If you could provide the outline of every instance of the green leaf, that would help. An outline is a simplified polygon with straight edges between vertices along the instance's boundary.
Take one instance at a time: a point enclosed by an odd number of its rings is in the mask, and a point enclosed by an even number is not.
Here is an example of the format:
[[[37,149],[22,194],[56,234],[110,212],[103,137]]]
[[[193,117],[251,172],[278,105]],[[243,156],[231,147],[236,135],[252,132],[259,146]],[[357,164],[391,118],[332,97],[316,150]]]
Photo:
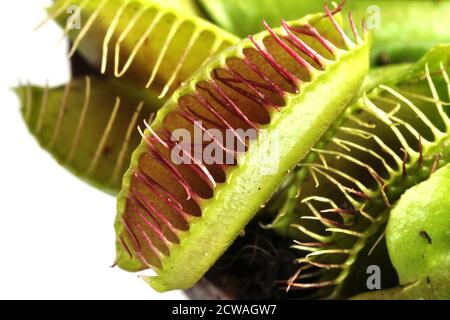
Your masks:
[[[322,10],[322,6],[323,2],[311,0],[296,1],[286,0],[282,1],[270,0],[248,0],[244,1],[234,0],[198,0],[212,20],[220,26],[229,31],[242,37],[264,30],[260,22],[264,19],[270,24],[276,24],[282,19],[289,20],[293,20],[298,17]]]
[[[448,41],[450,37],[450,29],[448,16],[450,11],[450,1],[446,0],[440,1],[427,0],[419,1],[395,0],[372,1],[360,0],[347,0],[344,8],[345,12],[351,11],[357,21],[363,17],[367,17],[367,27],[375,26],[379,11],[380,22],[379,29],[375,31],[375,38],[372,59],[374,63],[394,63],[417,60],[428,50],[440,43]],[[227,30],[243,37],[261,30],[260,20],[264,19],[270,23],[275,23],[282,18],[287,20],[319,10],[322,6],[323,2],[332,3],[332,1],[304,0],[285,0],[281,1],[273,0],[199,0],[213,21]]]
[[[413,283],[417,281],[421,283],[423,294],[431,298],[450,299],[450,252],[449,248],[450,240],[450,164],[438,171],[428,180],[412,188],[405,193],[391,212],[386,233],[387,244],[391,259],[400,277],[400,283],[404,284]]]
[[[52,154],[58,162],[79,177],[102,190],[115,194],[120,190],[122,177],[131,158],[131,153],[138,145],[140,136],[135,128],[137,124],[149,118],[150,114],[158,109],[160,102],[150,91],[144,92],[125,82],[112,79],[82,77],[71,80],[66,86],[52,88],[27,85],[15,89],[21,100],[23,117],[30,131],[36,138],[42,147]]]
[[[395,285],[395,272],[385,253],[383,258],[372,254],[373,250],[383,248],[383,236],[391,207],[395,204],[404,193],[415,185],[428,179],[433,172],[450,161],[450,116],[448,111],[450,86],[447,62],[450,56],[450,45],[439,45],[408,69],[400,68],[399,72],[387,72],[387,78],[372,79],[366,85],[375,86],[356,100],[323,136],[284,184],[269,208],[277,216],[269,227],[284,235],[295,239],[292,248],[299,250],[298,271],[288,282],[288,287],[305,288],[321,288],[317,293],[320,297],[345,298],[366,290],[366,270],[369,265],[383,263],[385,287]]]
[[[134,126],[146,119],[163,104],[164,100],[159,100],[158,95],[169,93],[215,51],[239,39],[231,35],[193,15],[198,9],[193,1],[177,0],[166,1],[156,0],[128,1],[124,0],[102,1],[71,1],[57,0],[49,9],[49,18],[53,18],[66,28],[66,32],[73,43],[71,53],[77,53],[73,69],[76,78],[72,80],[68,102],[77,111],[73,114],[64,115],[61,126],[70,130],[67,138],[74,139],[77,135],[76,151],[66,149],[62,141],[50,143],[50,132],[58,121],[58,113],[62,108],[61,100],[65,88],[40,88],[36,87],[20,88],[23,105],[30,105],[34,112],[41,109],[42,100],[48,100],[47,120],[36,131],[38,113],[34,113],[32,118],[27,118],[27,124],[42,146],[51,152],[59,162],[78,176],[103,190],[115,194],[120,190],[122,176],[129,162],[132,150],[136,149],[139,135]],[[106,144],[107,154],[97,153],[94,164],[89,169],[89,163],[95,155],[96,146],[114,109],[116,96],[110,93],[115,91],[121,99],[122,104],[114,120],[115,125],[119,127],[113,129]],[[87,69],[87,75],[94,76],[90,79],[92,96],[90,102],[97,111],[87,112],[84,116],[83,128],[80,134],[76,133],[78,119],[81,114],[86,93],[86,80],[80,76],[85,74]],[[116,67],[121,68],[134,49],[136,54],[130,60],[130,67],[135,72],[125,73],[120,81],[100,76],[103,64],[108,75],[114,75],[115,50],[120,50]],[[145,83],[139,81],[139,76],[143,79],[156,69],[155,81],[159,83],[151,86],[150,90],[145,89]],[[69,29],[66,23],[76,23],[72,18],[78,12],[71,10],[77,7],[81,10],[80,23],[81,29]],[[178,30],[183,27],[186,32],[180,32],[167,43],[167,52],[163,52],[169,30]],[[144,101],[142,111],[135,120],[132,116],[140,101]],[[148,61],[161,57],[160,68],[153,68]],[[160,21],[154,27],[153,33],[145,34],[153,21]],[[120,42],[119,37],[124,34],[126,27],[132,27]],[[186,47],[186,43],[192,43],[192,47]],[[123,140],[129,135],[130,142]],[[132,19],[138,18],[133,26]],[[26,97],[34,100],[25,101]]]
[[[367,293],[354,297],[358,299],[450,299],[450,252],[449,248],[450,240],[450,164],[436,171],[427,181],[421,183],[405,192],[391,212],[386,231],[386,239],[390,257],[400,279],[401,287]]]
[[[396,64],[372,68],[369,73],[365,79],[363,84],[361,88],[359,96],[361,96],[364,92],[368,92],[377,86],[386,82],[387,81],[394,81],[399,78],[404,76],[405,72],[409,71],[412,65],[407,63],[401,64]]]

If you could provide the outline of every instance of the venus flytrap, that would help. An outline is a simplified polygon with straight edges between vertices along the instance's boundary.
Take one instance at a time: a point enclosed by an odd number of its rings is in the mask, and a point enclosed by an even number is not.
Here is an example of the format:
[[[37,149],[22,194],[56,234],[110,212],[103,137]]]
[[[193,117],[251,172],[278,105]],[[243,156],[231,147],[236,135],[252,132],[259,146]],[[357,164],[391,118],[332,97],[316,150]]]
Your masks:
[[[366,282],[357,280],[357,274],[365,273],[364,269],[370,261],[372,252],[383,238],[390,210],[404,193],[418,183],[428,179],[438,169],[448,162],[450,154],[449,144],[450,112],[449,94],[450,88],[448,63],[450,56],[450,46],[442,45],[434,49],[415,65],[395,76],[393,80],[386,80],[360,97],[329,130],[301,163],[279,195],[278,205],[281,210],[272,227],[296,239],[292,247],[300,252],[298,272],[286,283],[289,289],[318,289],[317,294],[321,297],[343,298],[362,291],[356,284]],[[392,230],[398,230],[394,223],[389,221]],[[391,240],[395,237],[395,231],[391,231]]]
[[[123,188],[118,198],[116,226],[117,238],[117,265],[129,272],[152,268],[158,275],[146,279],[157,291],[192,287],[214,263],[276,189],[281,180],[309,150],[350,101],[358,90],[368,69],[370,40],[365,32],[361,37],[351,17],[347,20],[353,32],[348,36],[339,24],[342,19],[337,10],[332,11],[326,8],[324,13],[308,16],[290,23],[283,22],[282,27],[274,29],[265,24],[266,31],[250,37],[218,54],[193,75],[189,81],[174,93],[144,132],[141,144],[133,154],[130,168],[124,177]],[[172,139],[173,131],[182,127],[192,132],[196,129],[195,120],[203,120],[202,132],[212,128],[222,131],[244,129],[265,130],[270,137],[280,137],[278,144],[280,156],[277,170],[270,175],[261,174],[261,164],[252,164],[249,160],[252,156],[270,154],[271,142],[259,136],[253,140],[234,138],[245,147],[245,154],[239,156],[234,165],[218,163],[206,164],[195,158],[188,164],[175,165],[170,156],[172,148],[178,148],[189,156],[187,148]],[[222,153],[235,155],[235,151],[222,147]]]
[[[127,54],[132,51],[129,58],[130,64],[141,49],[139,42],[147,38],[153,41],[152,33],[146,34],[143,23],[139,24],[145,14],[159,9],[165,15],[178,8],[181,3],[177,2],[164,4],[154,0],[144,1],[112,1],[107,3],[100,1],[82,1],[75,3],[64,1],[57,1],[49,10],[49,18],[56,18],[64,27],[65,20],[72,18],[67,12],[70,6],[78,9],[70,11],[72,15],[81,14],[80,21],[84,21],[83,28],[65,30],[73,42],[71,48],[71,54],[77,53],[73,68],[73,75],[78,78],[73,82],[83,83],[79,76],[84,75],[86,67],[89,75],[94,77],[95,82],[104,81],[109,84],[118,84],[102,91],[115,91],[121,86],[118,96],[124,93],[126,98],[140,98],[148,101],[152,106],[145,105],[147,109],[155,111],[162,103],[155,98],[159,95],[152,89],[146,93],[144,87],[134,86],[130,84],[136,80],[131,77],[125,77],[123,86],[119,85],[119,81],[115,81],[106,77],[99,77],[95,74],[102,70],[106,71],[106,66],[113,57],[109,57],[122,41],[130,45],[118,50]],[[123,170],[114,173],[114,183],[107,185],[104,177],[99,181],[99,176],[91,173],[97,170],[97,165],[102,167],[104,162],[96,160],[96,170],[81,169],[77,170],[67,161],[63,161],[64,158],[72,158],[73,154],[63,154],[55,149],[47,148],[62,164],[69,163],[67,167],[92,184],[115,194],[120,188],[120,176]],[[199,24],[198,28],[200,33],[212,32],[214,38],[223,45],[232,41],[233,37],[220,29],[210,25],[205,29],[201,29],[202,20],[188,15],[177,13],[180,21],[189,20]],[[172,73],[169,83],[177,77],[178,71],[182,64],[196,65],[190,62],[193,53],[185,50],[183,54],[184,60],[180,60],[177,65],[159,69],[159,73]],[[86,122],[99,123],[107,123],[112,111],[107,108],[109,112],[86,113]],[[139,133],[132,127],[135,123],[128,123],[122,116],[126,117],[125,113],[119,112],[116,116],[115,123],[125,126],[121,130],[130,129],[130,136],[134,137]],[[76,145],[82,155],[84,148],[92,148],[89,134],[83,134],[81,139],[88,139]],[[134,146],[133,144],[121,157],[120,162],[127,164]],[[45,129],[52,128],[58,120],[56,117],[44,123]],[[96,101],[95,95],[89,103],[100,109],[104,101]],[[97,64],[89,65],[93,58],[101,56],[101,66]],[[111,140],[109,144],[116,147],[122,145],[123,141],[119,139],[118,141]],[[41,129],[34,133],[40,142],[43,139]],[[39,98],[44,98],[47,90],[43,88],[41,94],[34,103],[39,103]],[[63,104],[56,102],[53,106],[63,109]],[[150,52],[143,50],[142,55],[155,53],[155,51]],[[105,10],[109,8],[117,9],[115,13]],[[110,168],[101,168],[98,170],[108,172]],[[197,38],[196,43],[200,44],[204,40]],[[120,58],[115,50],[114,59]],[[132,46],[133,41],[138,38],[140,40]],[[88,119],[92,116],[98,117],[101,119]],[[100,127],[95,136],[100,136]],[[126,88],[133,88],[128,94]],[[114,65],[114,69],[119,69],[118,65]],[[82,59],[82,67],[78,62]],[[113,44],[116,39],[115,49]],[[125,49],[134,47],[128,51]],[[144,94],[149,97],[143,98]]]
[[[74,77],[65,87],[22,86],[16,89],[21,101],[23,117],[31,133],[61,164],[86,181],[115,195],[119,189],[116,223],[116,265],[128,271],[155,270],[156,276],[142,278],[158,291],[191,288],[235,240],[258,211],[264,218],[276,216],[263,232],[272,240],[285,246],[281,263],[297,251],[298,271],[285,283],[288,290],[310,290],[312,297],[346,298],[362,291],[364,268],[375,261],[398,273],[400,286],[355,298],[385,299],[400,298],[429,299],[448,298],[448,204],[450,105],[449,45],[438,46],[415,65],[401,65],[376,70],[364,79],[368,70],[371,39],[366,30],[379,29],[372,55],[373,63],[414,59],[431,46],[448,38],[448,31],[442,25],[450,8],[450,1],[419,1],[405,5],[405,1],[349,1],[347,6],[333,4],[333,10],[324,5],[325,12],[270,28],[271,24],[319,9],[323,3],[315,1],[229,0],[198,0],[211,18],[221,26],[243,36],[266,30],[243,40],[201,19],[198,2],[185,0],[56,0],[48,10],[49,18],[57,20],[72,43],[69,56],[78,55],[89,64],[87,75],[76,63]],[[277,235],[295,239],[291,251]],[[368,17],[361,27],[353,22]],[[296,266],[288,263],[287,274]]]
[[[135,127],[159,108],[169,93],[214,52],[239,39],[193,15],[197,11],[194,2],[182,0],[164,1],[154,0],[130,1],[124,0],[102,1],[68,1],[58,0],[48,9],[49,19],[55,19],[63,26],[72,43],[70,53],[72,57],[76,53],[76,62],[72,58],[74,79],[66,86],[68,98],[63,102],[64,88],[39,88],[35,85],[17,89],[21,96],[22,110],[33,110],[31,118],[24,111],[24,118],[32,133],[44,147],[64,166],[91,184],[115,195],[120,189],[122,176],[129,162],[131,155],[137,144],[139,134]],[[152,85],[147,90],[144,83],[137,80],[139,76],[148,77],[150,72],[157,82],[164,78],[164,86]],[[80,28],[67,28],[74,25],[74,19],[80,19]],[[173,34],[186,26],[189,32]],[[127,75],[127,68],[134,68],[134,74]],[[104,126],[110,122],[112,126],[111,132]],[[75,112],[65,115],[68,107]],[[120,102],[115,113],[116,97]],[[67,140],[74,146],[69,150]],[[119,80],[114,80],[115,76],[124,76]],[[152,60],[159,62],[152,65],[148,63]],[[89,79],[82,78],[87,72]],[[98,140],[105,134],[104,141]],[[103,152],[98,147],[107,148]],[[108,76],[99,76],[104,72]],[[61,132],[66,136],[60,138]]]
[[[280,186],[279,190],[274,196],[262,212],[267,217],[274,217],[270,224],[265,225],[265,228],[273,229],[280,235],[284,237],[293,237],[292,232],[295,232],[291,227],[291,223],[295,218],[298,199],[300,195],[301,185],[304,178],[308,175],[306,170],[299,169],[287,177]],[[384,66],[371,69],[365,78],[357,96],[357,98],[370,91],[379,85],[387,81],[394,81],[404,76],[408,69],[412,69],[412,64],[401,64]],[[322,145],[328,143],[333,138],[335,134],[333,130],[329,130],[317,145]],[[311,155],[312,160],[317,157]]]
[[[159,94],[160,98],[167,97],[184,81],[210,56],[228,46],[237,42],[238,38],[201,18],[191,14],[192,12],[179,10],[181,1],[167,2],[151,0],[77,0],[73,1],[57,0],[48,10],[50,17],[54,19],[64,28],[64,32],[73,43],[70,55],[77,51],[98,71],[109,76],[123,77],[139,86],[150,88]],[[80,13],[81,28],[70,28],[70,21]],[[69,5],[76,7],[80,10],[71,15],[67,15],[66,10]]]

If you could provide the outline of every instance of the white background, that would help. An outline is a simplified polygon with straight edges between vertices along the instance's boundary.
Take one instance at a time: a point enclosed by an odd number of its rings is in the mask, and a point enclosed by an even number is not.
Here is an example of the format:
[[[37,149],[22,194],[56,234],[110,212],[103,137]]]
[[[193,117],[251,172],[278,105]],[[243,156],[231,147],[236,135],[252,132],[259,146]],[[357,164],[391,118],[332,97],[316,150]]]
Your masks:
[[[10,88],[18,84],[18,79],[44,85],[47,79],[51,85],[63,83],[68,79],[68,65],[66,55],[66,43],[57,44],[62,32],[54,23],[50,23],[36,32],[31,31],[45,16],[44,8],[51,1],[35,0],[3,1],[0,13],[0,187],[0,299],[184,299],[182,292],[157,293],[135,275],[110,266],[113,262],[115,254],[114,246],[115,238],[113,223],[115,215],[115,199],[88,186],[61,168],[45,151],[41,150],[34,138],[29,134],[20,116],[18,100]]]

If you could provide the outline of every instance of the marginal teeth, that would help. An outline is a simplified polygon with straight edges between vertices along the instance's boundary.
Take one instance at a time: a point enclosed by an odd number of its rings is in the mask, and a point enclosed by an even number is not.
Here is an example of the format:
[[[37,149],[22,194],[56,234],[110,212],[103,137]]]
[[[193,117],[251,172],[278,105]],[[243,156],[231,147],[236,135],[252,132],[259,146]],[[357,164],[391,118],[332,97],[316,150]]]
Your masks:
[[[317,52],[309,46],[303,41],[299,37],[295,36],[291,30],[291,28],[283,19],[282,24],[282,25],[288,36],[288,41],[298,49],[305,54],[319,65],[322,70],[325,68],[325,64],[324,57],[323,57]]]
[[[272,91],[277,93],[281,96],[284,97],[286,93],[279,85],[274,82],[258,67],[246,57],[242,61],[254,72],[265,81],[267,82],[267,84]]]
[[[129,150],[130,146],[130,140],[137,123],[139,117],[141,113],[144,106],[144,102],[140,102],[134,112],[125,134],[124,141],[119,152],[116,163],[114,167],[110,182],[112,184],[116,182],[120,178],[120,174],[123,168],[125,160],[126,155]]]
[[[96,1],[88,0],[70,1],[66,0],[57,2],[46,18],[38,27],[42,26],[50,20],[54,19],[63,24],[64,31],[60,41],[69,36],[73,44],[69,53],[70,58],[79,50],[90,62],[98,60],[98,54],[92,51],[96,49],[101,51],[101,59],[98,63],[99,72],[103,74],[109,73],[117,77],[126,77],[131,80],[154,90],[159,90],[158,94],[161,99],[167,97],[181,82],[185,81],[186,76],[197,69],[203,63],[202,59],[198,59],[198,55],[204,55],[204,60],[216,53],[217,51],[238,41],[236,37],[212,25],[206,24],[197,17],[181,15],[167,6],[150,1],[146,3],[137,3],[130,0],[124,0],[114,3],[103,0]],[[192,25],[192,30],[184,35],[187,44],[173,51],[172,45],[180,31],[190,30]],[[81,12],[84,20],[81,29],[76,32],[71,32],[72,26],[78,17]],[[70,16],[67,22],[63,17],[70,5],[76,5],[79,10]],[[147,71],[146,78],[136,75],[136,67]],[[116,12],[110,21],[105,21],[105,16],[110,17],[110,12]],[[169,59],[176,59],[175,67],[169,63]],[[89,40],[89,50],[83,49]],[[188,65],[189,70],[183,70],[184,65]],[[97,39],[98,35],[104,35],[103,39]],[[163,26],[167,21],[168,27]],[[200,46],[202,51],[198,52]]]
[[[177,31],[182,23],[182,21],[175,21],[171,26],[167,35],[165,41],[160,49],[159,53],[156,59],[156,61],[149,79],[146,85],[146,88],[150,88],[150,87],[155,79],[158,72],[160,68],[164,58],[173,39]]]
[[[284,42],[281,39],[269,26],[265,21],[263,23],[266,29],[270,34],[275,41],[279,45],[292,57],[304,68],[306,69],[309,75],[311,74],[313,67],[308,63],[296,52],[292,49]],[[298,79],[294,79],[298,84],[299,80]],[[294,39],[298,39],[297,37],[293,37]],[[301,47],[302,51],[305,49]],[[299,42],[302,40],[298,41]]]
[[[118,113],[121,102],[121,99],[117,96],[116,101],[113,110],[109,118],[106,126],[104,131],[102,135],[98,146],[90,164],[87,170],[87,174],[90,175],[96,170],[102,151],[103,152],[115,121]]]
[[[303,198],[295,209],[301,219],[291,226],[302,232],[305,236],[294,242],[293,248],[308,253],[297,261],[302,265],[299,270],[307,266],[327,270],[323,277],[332,280],[320,282],[321,277],[308,279],[302,278],[300,270],[287,282],[288,287],[311,288],[334,287],[326,292],[333,296],[339,296],[343,283],[351,271],[351,267],[361,250],[372,241],[375,234],[380,234],[371,245],[370,254],[384,236],[381,227],[387,220],[389,209],[408,186],[409,177],[418,182],[426,177],[417,173],[424,167],[430,168],[430,175],[442,164],[443,153],[447,156],[450,152],[445,145],[449,138],[449,116],[444,108],[449,102],[442,101],[434,82],[440,77],[431,75],[428,64],[425,64],[425,77],[416,85],[429,84],[430,96],[413,92],[415,87],[408,83],[407,89],[402,88],[402,82],[394,86],[381,85],[370,93],[363,96],[338,122],[332,130],[333,134],[327,135],[329,140],[321,143],[321,147],[311,149],[314,161],[300,164],[297,170],[303,174],[307,172],[311,177],[310,181],[304,180],[300,186]],[[448,73],[441,70],[438,74],[449,88]],[[435,125],[440,121],[446,126],[444,131]],[[430,116],[439,117],[438,121]],[[288,216],[296,215],[284,212]],[[288,203],[283,206],[289,208]]]
[[[136,56],[138,52],[148,37],[162,17],[162,13],[158,12],[142,35],[141,36],[135,45],[127,58],[125,63],[120,70],[120,49],[122,44],[127,37],[131,30],[137,22],[146,11],[149,11],[148,8],[142,8],[142,10],[136,13],[136,14],[128,24],[126,29],[122,32],[117,41],[115,46],[114,75],[117,77],[122,77],[127,71],[130,67]]]
[[[338,32],[341,39],[344,43],[347,49],[352,49],[355,45],[350,39],[342,28],[336,20],[334,16],[334,12],[338,12],[343,9],[342,8],[341,6],[332,12],[330,10],[326,4],[324,4],[324,8],[327,15],[333,24],[335,28]]]
[[[41,132],[43,125],[45,116],[48,106],[48,101],[49,89],[48,80],[45,85],[44,88],[42,102],[40,112],[39,110],[39,115],[38,119],[36,123],[36,127],[35,129],[37,135]],[[86,108],[86,101],[89,101],[90,89],[90,81],[89,77],[86,77],[86,96],[84,105],[83,110]],[[80,118],[80,123],[83,123],[83,117]],[[27,117],[28,121],[29,119],[29,114]],[[70,159],[70,156],[67,158]],[[76,131],[79,132],[79,130]],[[76,141],[75,139],[74,142]]]
[[[334,20],[333,13],[329,12],[321,19],[328,22],[327,29],[336,28],[337,34],[331,40],[322,35],[324,26],[319,30],[310,25],[302,26],[293,26],[283,21],[282,26],[276,30],[264,23],[267,32],[256,36],[249,36],[249,41],[244,41],[236,56],[218,58],[222,63],[210,70],[204,80],[190,83],[191,91],[177,99],[173,108],[166,114],[161,122],[156,121],[151,125],[145,121],[146,132],[139,128],[143,140],[141,158],[132,170],[129,201],[138,203],[142,210],[161,225],[160,234],[155,234],[153,239],[154,227],[148,228],[142,223],[135,227],[135,213],[126,206],[122,216],[127,220],[129,228],[142,237],[127,236],[129,229],[121,230],[122,241],[132,251],[133,238],[142,241],[140,255],[135,256],[135,263],[161,262],[162,258],[152,247],[158,247],[155,243],[145,251],[146,245],[153,241],[168,242],[169,251],[165,256],[170,256],[172,244],[182,240],[183,231],[188,231],[193,214],[187,206],[194,204],[198,206],[214,197],[215,192],[226,179],[227,170],[239,164],[239,151],[234,144],[231,150],[225,141],[219,141],[207,130],[211,127],[221,132],[229,129],[247,152],[252,141],[257,141],[262,125],[270,125],[272,114],[282,111],[291,95],[299,93],[304,84],[314,81],[314,75],[328,71],[327,66],[335,62],[324,57],[323,52],[328,50],[336,60],[346,49],[340,42],[352,41],[344,35],[341,27]],[[176,141],[172,139],[173,131],[181,126],[190,133],[200,132],[219,147],[222,153],[232,155],[235,163],[210,164],[190,152],[198,143]],[[178,22],[173,22],[165,43],[156,60],[153,72],[147,84],[152,85],[168,47],[179,26]],[[317,212],[316,219],[331,228],[344,228],[350,226],[348,221],[334,221]],[[371,192],[361,184],[359,190],[341,188],[356,205],[355,197],[362,197]],[[188,159],[189,163],[173,164],[169,156],[172,148]],[[324,156],[320,156],[324,166],[311,168],[315,173],[331,175],[325,171],[335,170],[328,166]],[[201,30],[196,29],[184,53],[183,60],[200,35]],[[254,130],[256,137],[240,137],[239,131]],[[328,243],[327,238],[315,233],[318,241]],[[173,74],[163,92],[175,81]],[[180,71],[180,63],[175,66],[175,75]],[[225,178],[221,182],[219,171]],[[140,261],[142,255],[147,261]],[[200,209],[199,216],[205,214]]]
[[[111,40],[113,36],[117,26],[124,11],[128,5],[130,1],[131,0],[125,0],[119,8],[111,23],[106,32],[105,38],[103,39],[102,52],[101,73],[105,75],[107,64],[109,46],[109,43]]]
[[[107,2],[107,0],[102,0],[85,23],[84,22],[83,27],[79,32],[72,45],[72,47],[69,53],[69,57],[73,56],[77,50],[82,40],[88,32],[98,17],[100,12]]]
[[[288,71],[274,59],[274,58],[267,50],[263,48],[264,45],[255,40],[252,36],[249,36],[250,41],[252,42],[256,49],[263,58],[275,69],[277,73],[287,81],[292,88],[293,92],[298,93],[298,88],[301,81],[294,75]]]

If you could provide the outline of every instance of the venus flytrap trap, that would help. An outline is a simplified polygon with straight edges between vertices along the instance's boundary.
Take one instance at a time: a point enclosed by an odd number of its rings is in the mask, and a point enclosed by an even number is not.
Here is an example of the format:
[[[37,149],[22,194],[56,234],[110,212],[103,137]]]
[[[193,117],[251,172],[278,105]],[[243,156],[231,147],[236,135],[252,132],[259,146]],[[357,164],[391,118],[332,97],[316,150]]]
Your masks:
[[[15,89],[22,103],[22,112],[24,120],[30,131],[36,138],[42,147],[52,154],[58,162],[76,175],[103,190],[115,194],[120,190],[122,177],[131,158],[131,153],[137,146],[139,142],[139,135],[135,128],[138,123],[149,118],[161,103],[156,95],[148,91],[144,92],[131,84],[113,79],[106,79],[87,76],[73,79],[65,86],[53,88],[27,85]]]
[[[132,151],[136,148],[139,134],[135,127],[159,108],[164,102],[163,98],[214,52],[238,40],[233,36],[193,15],[195,7],[193,2],[182,0],[168,1],[147,0],[137,1],[118,0],[110,1],[66,1],[58,0],[48,11],[48,19],[56,19],[63,26],[72,43],[70,54],[80,56],[73,67],[74,78],[67,86],[67,102],[63,98],[66,93],[63,88],[52,88],[25,87],[19,89],[25,121],[42,146],[48,151],[64,166],[91,184],[114,195],[120,190],[122,176],[130,160]],[[164,88],[152,85],[148,89],[134,77],[139,74],[147,78],[149,71],[157,79],[166,78]],[[175,37],[174,32],[187,25],[189,30]],[[86,67],[91,78],[85,79],[78,76],[84,75]],[[126,70],[134,66],[134,74],[126,75]],[[149,58],[159,62],[151,66]],[[114,80],[115,75],[124,77],[119,80]],[[61,129],[65,136],[59,137]],[[73,147],[69,150],[67,146],[71,143]],[[104,126],[111,122],[111,128]],[[80,28],[72,28],[79,23]],[[107,72],[107,76],[99,75]],[[82,66],[78,63],[81,58]]]
[[[307,170],[296,169],[293,174],[289,175],[281,185],[279,189],[262,213],[266,216],[273,217],[273,220],[268,224],[264,228],[273,229],[280,235],[284,237],[292,237],[293,230],[291,224],[296,214],[297,204],[301,189],[301,184],[307,175]],[[373,89],[377,86],[387,81],[393,82],[404,76],[406,71],[412,68],[412,64],[401,64],[378,67],[370,70],[359,90],[358,97]],[[319,142],[318,146],[329,142],[334,136],[334,132],[331,128]],[[318,158],[312,154],[309,156],[313,160]],[[334,126],[340,126],[340,121],[339,123]]]
[[[288,289],[317,289],[316,297],[344,298],[361,291],[357,275],[367,264],[383,237],[390,210],[404,193],[418,183],[428,179],[438,169],[448,162],[450,154],[449,143],[450,134],[449,99],[450,87],[449,76],[450,46],[442,45],[435,48],[416,64],[400,74],[362,95],[329,130],[300,164],[275,201],[280,211],[271,227],[296,239],[292,247],[301,253],[298,270],[287,283]],[[403,235],[395,224],[398,218],[390,222],[388,246],[398,230],[400,239]],[[414,270],[414,266],[410,263],[406,268]],[[393,264],[397,267],[393,256]]]
[[[122,190],[118,198],[118,212],[116,220],[117,246],[116,264],[122,269],[136,271],[153,268],[157,276],[144,278],[155,290],[162,291],[193,286],[222,254],[277,188],[282,179],[305,155],[356,94],[368,70],[370,39],[363,29],[362,38],[351,16],[345,21],[351,25],[352,34],[348,35],[341,29],[339,8],[332,11],[325,7],[325,13],[315,14],[290,23],[283,21],[281,27],[274,29],[265,24],[266,31],[246,39],[216,55],[193,75],[190,81],[177,90],[158,113],[151,125],[147,124],[141,144],[133,154],[130,168],[124,177]],[[261,164],[249,162],[251,156],[270,154],[271,141],[258,135],[255,139],[241,139],[236,134],[236,145],[244,145],[245,154],[236,155],[236,149],[228,149],[211,137],[210,143],[217,143],[221,153],[235,155],[235,165],[218,163],[206,164],[192,156],[183,145],[173,140],[172,132],[182,127],[193,133],[196,127],[196,120],[202,120],[201,132],[213,128],[221,131],[254,130],[258,133],[263,129],[270,137],[278,137],[279,162],[276,171],[270,175],[261,174]],[[192,159],[191,163],[176,165],[172,163],[171,152],[175,147]]]
[[[160,98],[167,97],[201,65],[209,57],[215,53],[237,42],[238,38],[232,35],[201,18],[184,11],[177,10],[182,2],[176,1],[167,3],[153,0],[77,0],[73,1],[65,0],[58,0],[48,9],[49,17],[54,19],[64,28],[64,32],[73,43],[70,55],[77,51],[97,70],[103,74],[127,79],[142,87],[150,88],[159,94]],[[70,28],[70,23],[76,15],[67,15],[66,10],[69,5],[78,7],[81,21],[81,28]]]

